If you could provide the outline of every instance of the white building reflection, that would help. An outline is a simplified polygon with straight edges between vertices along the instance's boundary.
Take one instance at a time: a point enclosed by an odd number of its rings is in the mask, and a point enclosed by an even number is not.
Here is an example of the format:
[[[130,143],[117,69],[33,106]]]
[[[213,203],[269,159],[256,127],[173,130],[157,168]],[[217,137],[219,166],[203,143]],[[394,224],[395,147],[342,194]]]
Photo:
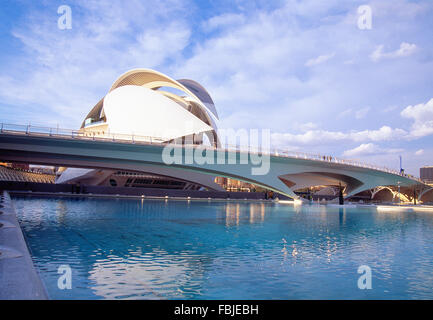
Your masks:
[[[132,251],[128,257],[122,257],[112,254],[96,261],[89,272],[90,287],[95,294],[106,299],[180,299],[188,298],[188,294],[200,294],[203,276],[203,268],[200,257],[187,251],[171,254],[162,249],[156,248],[151,251],[143,254],[140,250]]]
[[[248,207],[242,205],[242,206],[238,203],[227,203],[225,206],[225,223],[227,227],[235,226],[239,226],[241,221],[251,223],[249,224],[259,223],[263,223],[265,219],[266,211],[266,207],[264,203],[250,203]]]

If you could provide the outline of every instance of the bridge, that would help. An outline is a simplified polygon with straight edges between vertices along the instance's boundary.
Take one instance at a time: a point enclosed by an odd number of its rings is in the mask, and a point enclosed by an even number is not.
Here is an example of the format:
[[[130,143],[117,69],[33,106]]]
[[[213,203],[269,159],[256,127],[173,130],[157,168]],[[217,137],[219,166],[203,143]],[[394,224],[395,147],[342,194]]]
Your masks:
[[[139,136],[109,133],[102,135],[89,134],[80,130],[72,130],[24,125],[0,124],[0,161],[9,162],[22,162],[36,164],[71,167],[138,171],[155,173],[160,172],[168,176],[185,176],[185,171],[191,181],[198,182],[204,174],[210,177],[220,176],[252,183],[296,199],[299,197],[293,191],[314,186],[343,186],[345,199],[360,192],[377,188],[382,186],[404,188],[411,190],[425,186],[422,181],[412,176],[389,169],[354,161],[284,150],[274,150],[267,152],[250,147],[228,146],[224,148],[205,147],[213,152],[211,162],[199,163],[194,161],[168,164],[163,158],[164,149],[169,144],[154,138]],[[183,144],[181,145],[172,145],[173,153],[179,152],[184,155],[203,151],[203,146]],[[265,174],[254,174],[257,167],[255,156],[266,156],[269,161],[269,171]],[[241,158],[249,160],[242,162]]]

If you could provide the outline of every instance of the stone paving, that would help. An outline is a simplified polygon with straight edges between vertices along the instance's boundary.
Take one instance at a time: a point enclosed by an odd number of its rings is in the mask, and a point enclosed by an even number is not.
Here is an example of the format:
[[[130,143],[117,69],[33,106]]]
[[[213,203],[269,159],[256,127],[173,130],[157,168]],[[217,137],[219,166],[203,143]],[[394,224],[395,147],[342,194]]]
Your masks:
[[[13,300],[48,299],[46,290],[34,266],[19,224],[16,215],[13,204],[8,193],[0,190],[0,300]]]

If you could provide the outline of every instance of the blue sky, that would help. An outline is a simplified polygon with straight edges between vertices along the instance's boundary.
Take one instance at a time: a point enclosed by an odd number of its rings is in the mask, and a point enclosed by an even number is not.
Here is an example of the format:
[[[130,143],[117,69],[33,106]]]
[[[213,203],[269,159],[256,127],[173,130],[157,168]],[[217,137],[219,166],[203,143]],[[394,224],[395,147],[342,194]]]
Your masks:
[[[133,0],[123,1],[14,1],[4,0],[0,9],[0,100],[0,117],[2,122],[56,125],[67,128],[77,128],[91,107],[103,97],[118,76],[131,68],[139,67],[156,69],[175,78],[191,78],[205,86],[215,101],[221,120],[220,126],[227,128],[270,128],[274,145],[300,151],[321,153],[369,162],[394,168],[399,166],[398,156],[403,155],[403,166],[407,172],[418,175],[420,165],[433,165],[433,21],[433,2],[401,0],[359,1],[342,0],[314,1],[240,1]],[[57,8],[65,4],[72,8],[72,30],[59,30]],[[358,29],[359,5],[370,5],[373,17],[371,30]]]

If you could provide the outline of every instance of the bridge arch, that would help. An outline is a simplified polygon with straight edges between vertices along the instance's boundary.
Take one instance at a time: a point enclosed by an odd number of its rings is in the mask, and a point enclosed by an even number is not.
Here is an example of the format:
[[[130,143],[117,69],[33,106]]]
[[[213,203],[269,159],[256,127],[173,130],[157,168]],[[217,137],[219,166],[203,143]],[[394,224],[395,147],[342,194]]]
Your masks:
[[[429,188],[431,189],[428,189],[422,193],[421,194],[419,198],[419,200],[423,202],[424,203],[433,203],[433,188]]]
[[[380,201],[391,202],[394,200],[395,196],[394,192],[389,188],[387,187],[380,187],[382,188],[377,188],[377,190],[372,193],[372,195],[371,199],[374,200]]]
[[[278,177],[290,188],[295,191],[301,189],[319,186],[338,186],[341,184],[345,189],[345,193],[348,193],[353,190],[362,186],[363,182],[351,176],[345,174],[341,174],[332,172],[304,172],[282,175]]]

